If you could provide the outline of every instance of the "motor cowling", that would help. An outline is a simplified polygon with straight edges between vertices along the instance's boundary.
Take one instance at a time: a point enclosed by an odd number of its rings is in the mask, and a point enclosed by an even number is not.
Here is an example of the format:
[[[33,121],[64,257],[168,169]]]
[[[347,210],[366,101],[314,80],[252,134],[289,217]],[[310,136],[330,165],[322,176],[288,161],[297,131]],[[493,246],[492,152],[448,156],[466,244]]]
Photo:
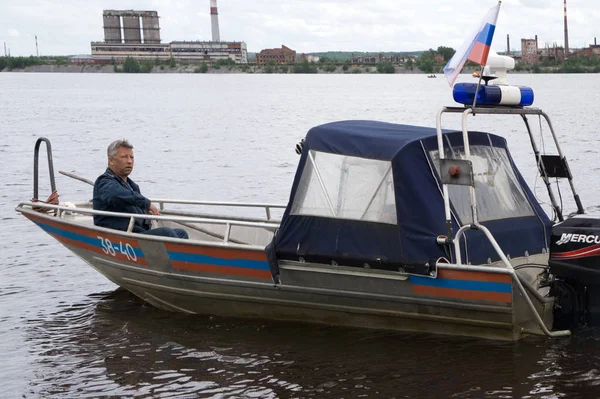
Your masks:
[[[577,215],[555,225],[552,229],[550,252],[550,262],[551,272],[556,276],[567,277],[584,284],[591,284],[600,285],[600,218],[583,215]]]
[[[560,323],[562,328],[569,328],[578,324],[600,325],[600,218],[586,215],[576,215],[554,226],[552,231],[549,262],[550,272],[555,278],[550,292],[555,298],[555,328]]]

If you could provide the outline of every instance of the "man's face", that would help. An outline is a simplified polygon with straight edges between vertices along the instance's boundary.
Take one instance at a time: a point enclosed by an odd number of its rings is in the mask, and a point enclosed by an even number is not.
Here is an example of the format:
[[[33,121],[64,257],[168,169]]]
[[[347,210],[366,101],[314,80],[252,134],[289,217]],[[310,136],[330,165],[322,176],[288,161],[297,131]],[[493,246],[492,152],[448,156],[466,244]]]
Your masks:
[[[120,177],[125,179],[132,171],[134,164],[134,159],[133,150],[127,148],[119,147],[115,156],[109,158],[109,166],[113,172],[114,172]]]

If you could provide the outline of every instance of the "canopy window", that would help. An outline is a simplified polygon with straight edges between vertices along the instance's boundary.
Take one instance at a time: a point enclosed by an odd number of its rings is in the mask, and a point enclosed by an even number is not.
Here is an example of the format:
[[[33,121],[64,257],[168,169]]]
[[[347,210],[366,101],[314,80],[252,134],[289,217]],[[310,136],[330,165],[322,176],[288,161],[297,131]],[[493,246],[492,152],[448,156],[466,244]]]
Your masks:
[[[396,208],[393,182],[392,165],[390,161],[377,160],[310,150],[298,187],[291,211],[291,215],[307,215],[338,219],[355,220],[375,222],[390,224],[397,224]]]
[[[506,149],[492,146],[476,145],[470,147],[475,184],[478,217],[481,222],[520,217],[535,216],[534,211],[527,198],[525,193],[514,172]],[[460,219],[464,223],[471,223],[472,219],[469,186],[449,185],[449,198]],[[445,156],[460,159],[465,159],[464,146],[451,148]],[[430,150],[430,154],[439,172],[439,152]]]

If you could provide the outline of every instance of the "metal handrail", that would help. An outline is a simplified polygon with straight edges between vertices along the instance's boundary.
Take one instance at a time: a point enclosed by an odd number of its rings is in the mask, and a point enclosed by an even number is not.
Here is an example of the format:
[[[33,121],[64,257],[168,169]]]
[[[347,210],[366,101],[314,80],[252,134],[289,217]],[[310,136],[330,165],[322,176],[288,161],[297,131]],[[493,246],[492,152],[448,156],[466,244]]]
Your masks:
[[[33,202],[29,201],[25,201],[18,204],[15,210],[20,211],[24,206],[44,208],[59,211],[56,217],[60,217],[63,212],[67,212],[91,215],[101,215],[126,218],[130,218],[130,220],[141,219],[162,221],[185,222],[197,223],[220,224],[228,226],[240,226],[264,228],[270,230],[275,230],[279,227],[279,223],[238,221],[231,219],[216,219],[180,216],[162,216],[143,214],[122,213],[118,212],[103,211],[86,208],[80,208]]]
[[[472,229],[482,231],[491,244],[510,274],[512,279],[515,283],[522,294],[540,327],[545,334],[550,337],[558,337],[571,335],[571,330],[565,330],[549,331],[535,307],[528,294],[522,284],[512,265],[489,230],[485,226],[478,224],[470,224],[461,227],[456,234],[454,242],[454,246],[456,254],[457,264],[462,266],[462,262],[460,252],[460,236],[464,234],[465,231]]]
[[[564,219],[562,212],[562,208],[558,204],[554,195],[554,192],[552,188],[551,183],[546,170],[545,165],[542,161],[541,155],[537,145],[534,138],[533,133],[530,127],[529,122],[527,115],[521,115],[528,132],[530,140],[531,146],[533,150],[537,165],[541,172],[541,177],[544,183],[553,209],[558,219],[561,223]],[[550,128],[552,132],[552,127],[550,124]]]
[[[566,158],[562,150],[559,142],[554,130],[553,126],[549,117],[545,112],[541,112],[541,114],[545,119],[549,127],[553,137],[555,145],[560,157],[563,159],[564,163],[569,175],[568,180],[577,208],[577,213],[580,214],[586,213],[585,212],[579,196],[575,188],[573,180],[571,171]]]
[[[44,137],[39,137],[36,142],[34,149],[34,177],[33,198],[38,200],[38,174],[39,149],[42,142],[46,143],[48,166],[50,178],[51,188],[52,192],[56,191],[55,177],[54,174],[53,162],[51,145],[50,140]]]
[[[160,204],[159,205],[160,210],[164,210],[164,204],[180,204],[195,205],[218,206],[236,207],[253,208],[264,208],[266,213],[267,220],[271,220],[271,209],[285,209],[286,205],[282,204],[262,203],[241,203],[235,202],[213,201],[189,200],[167,199],[161,199],[149,198],[151,202]]]
[[[260,207],[265,208],[267,220],[271,220],[271,209],[286,209],[286,204],[256,203],[244,203],[234,202],[212,201],[184,200],[176,199],[149,199],[153,202],[158,203],[161,210],[164,210],[164,203],[178,204],[199,205],[216,206],[239,207]],[[90,180],[72,173],[63,171],[58,172],[69,177],[86,183],[94,187],[94,183]]]
[[[473,109],[469,108],[463,112],[462,117],[463,142],[466,160],[471,161],[469,134],[467,127],[467,119],[469,114],[473,113]],[[472,222],[477,225],[478,222],[478,218],[476,197],[476,193],[474,184],[473,183],[469,186],[470,194],[471,205],[472,215]]]

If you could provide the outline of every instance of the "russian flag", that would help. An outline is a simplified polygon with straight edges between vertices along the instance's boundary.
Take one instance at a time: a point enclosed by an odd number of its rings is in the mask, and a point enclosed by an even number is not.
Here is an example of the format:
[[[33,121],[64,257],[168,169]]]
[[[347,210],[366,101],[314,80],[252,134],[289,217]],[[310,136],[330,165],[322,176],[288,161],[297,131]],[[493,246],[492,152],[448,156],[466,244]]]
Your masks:
[[[474,62],[485,67],[486,64],[495,29],[501,2],[498,2],[498,4],[489,10],[475,31],[469,36],[443,69],[450,86],[452,87],[467,60]]]

